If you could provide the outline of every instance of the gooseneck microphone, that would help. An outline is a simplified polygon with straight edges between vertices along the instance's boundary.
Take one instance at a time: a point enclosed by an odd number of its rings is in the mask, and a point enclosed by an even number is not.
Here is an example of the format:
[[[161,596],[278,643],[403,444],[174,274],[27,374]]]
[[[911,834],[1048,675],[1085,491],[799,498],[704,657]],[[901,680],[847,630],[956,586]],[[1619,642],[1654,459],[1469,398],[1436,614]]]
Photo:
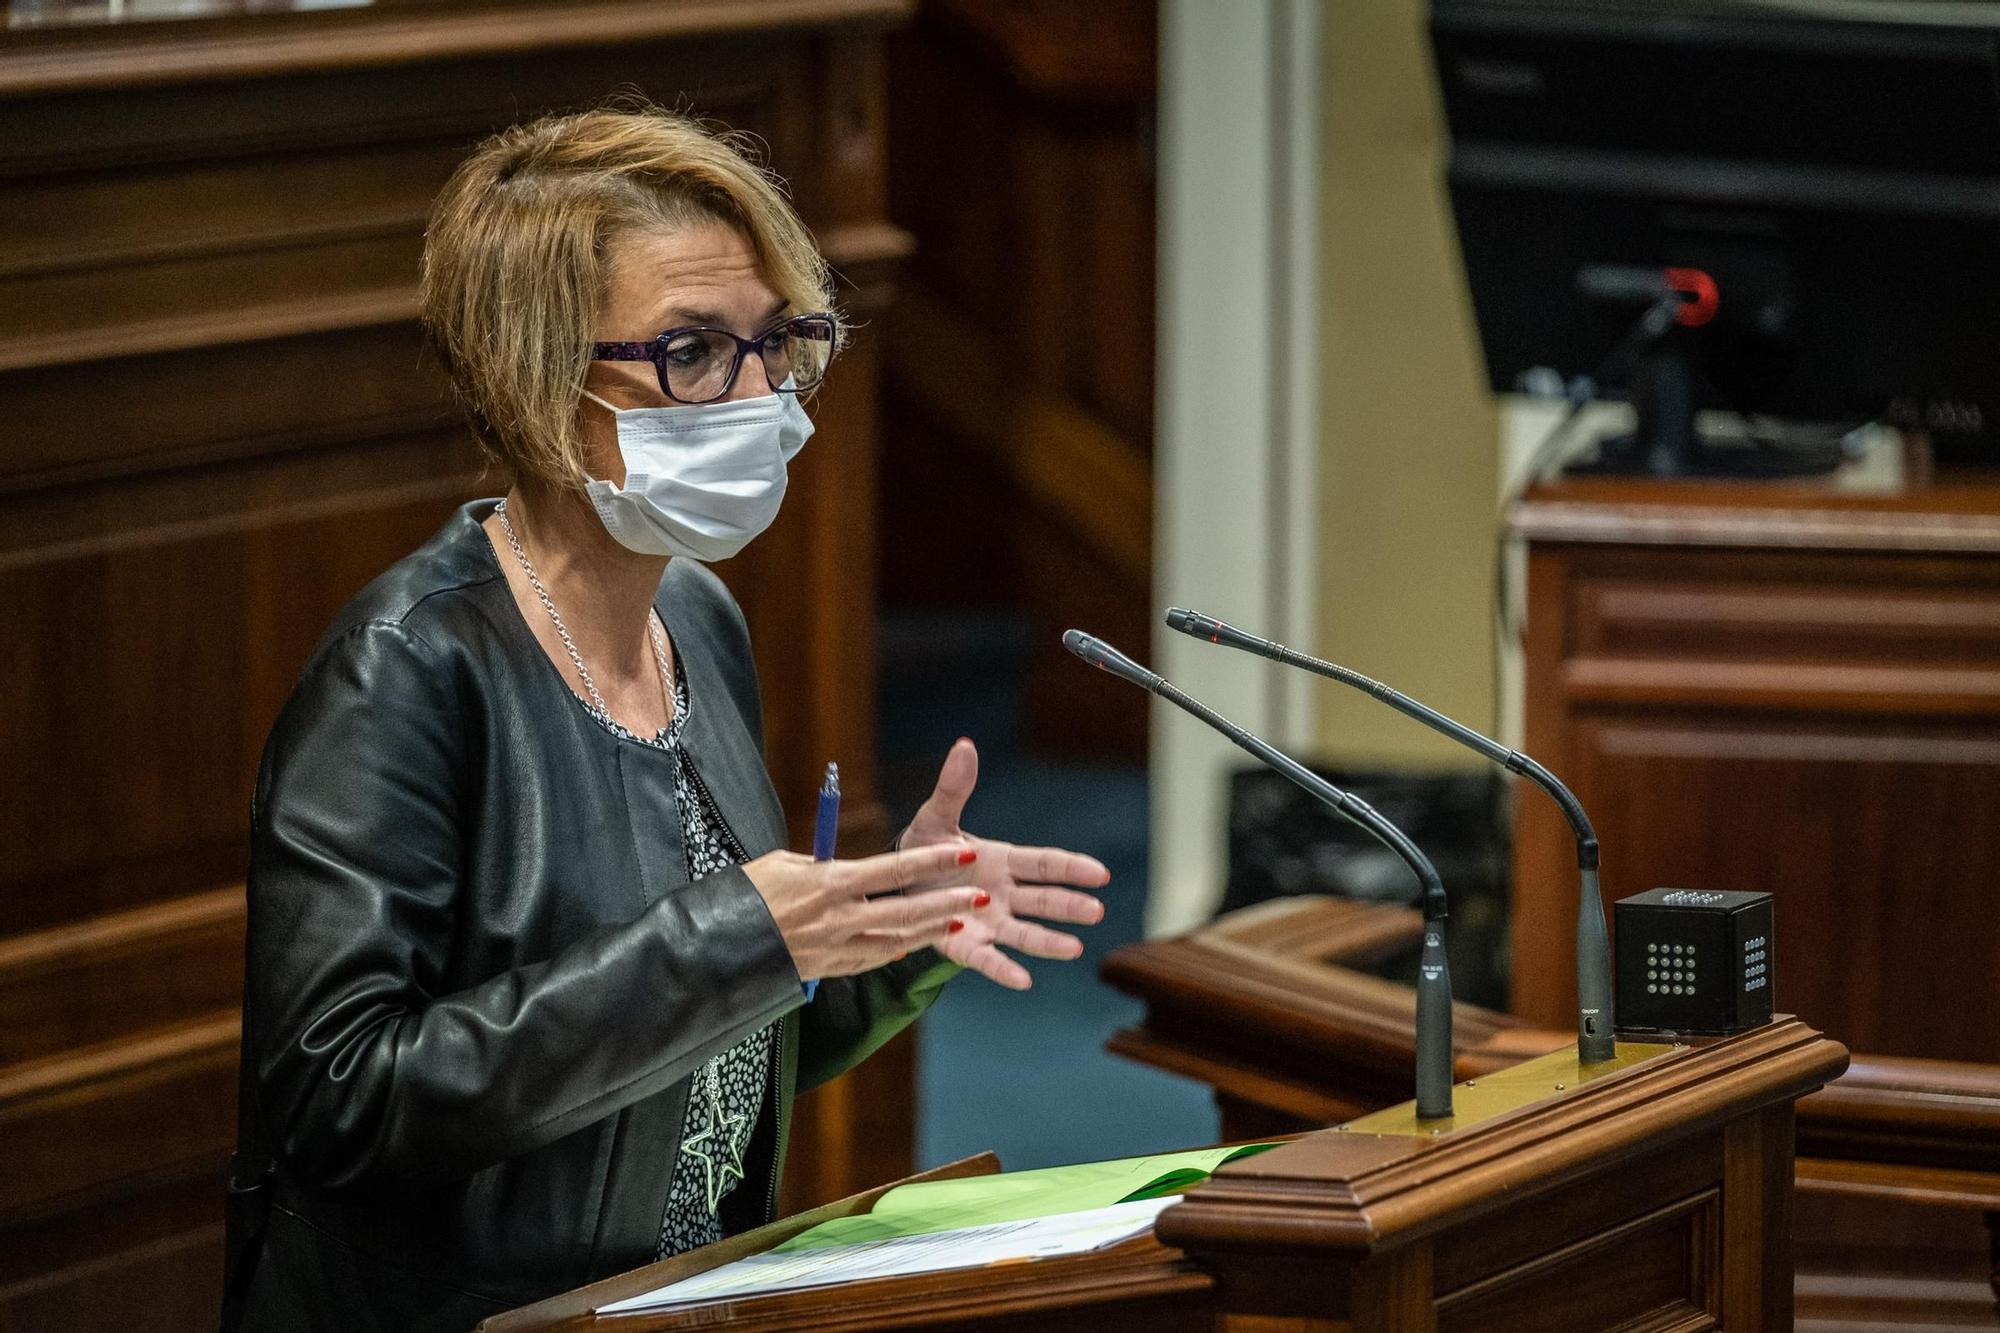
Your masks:
[[[1599,843],[1584,808],[1570,789],[1538,762],[1369,677],[1246,632],[1198,612],[1173,607],[1166,612],[1167,625],[1193,637],[1247,651],[1357,688],[1537,785],[1557,803],[1574,832],[1580,876],[1579,910],[1576,943],[1579,1059],[1585,1064],[1615,1057],[1612,966],[1599,881]]]
[[[1423,1120],[1452,1115],[1452,999],[1443,936],[1447,905],[1443,884],[1434,865],[1399,828],[1359,798],[1331,784],[1269,744],[1183,692],[1164,677],[1137,664],[1110,645],[1073,628],[1063,635],[1063,645],[1080,659],[1151,692],[1190,713],[1330,807],[1362,827],[1408,865],[1420,881],[1424,931],[1416,999],[1416,1115]]]

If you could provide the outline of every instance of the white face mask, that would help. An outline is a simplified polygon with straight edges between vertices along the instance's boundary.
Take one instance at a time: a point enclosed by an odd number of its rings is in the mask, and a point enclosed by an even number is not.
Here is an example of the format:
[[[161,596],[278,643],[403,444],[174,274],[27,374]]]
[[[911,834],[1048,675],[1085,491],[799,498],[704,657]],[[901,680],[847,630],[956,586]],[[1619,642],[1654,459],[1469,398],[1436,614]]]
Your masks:
[[[787,465],[815,430],[794,392],[780,392],[757,398],[679,407],[620,409],[587,390],[584,396],[612,411],[626,474],[623,488],[604,480],[589,479],[586,491],[610,535],[625,547],[645,554],[683,556],[706,562],[729,559],[770,526],[778,512],[787,487]]]

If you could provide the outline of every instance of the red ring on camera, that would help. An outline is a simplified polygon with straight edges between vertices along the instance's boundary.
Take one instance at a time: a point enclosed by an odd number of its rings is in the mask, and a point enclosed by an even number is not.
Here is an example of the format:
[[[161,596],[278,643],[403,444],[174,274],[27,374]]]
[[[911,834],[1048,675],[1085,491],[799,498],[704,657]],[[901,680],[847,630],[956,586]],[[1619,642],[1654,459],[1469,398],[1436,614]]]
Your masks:
[[[1676,313],[1677,322],[1686,327],[1700,327],[1712,321],[1719,310],[1719,288],[1710,274],[1697,268],[1669,267],[1663,270],[1662,276],[1667,287],[1685,298]]]

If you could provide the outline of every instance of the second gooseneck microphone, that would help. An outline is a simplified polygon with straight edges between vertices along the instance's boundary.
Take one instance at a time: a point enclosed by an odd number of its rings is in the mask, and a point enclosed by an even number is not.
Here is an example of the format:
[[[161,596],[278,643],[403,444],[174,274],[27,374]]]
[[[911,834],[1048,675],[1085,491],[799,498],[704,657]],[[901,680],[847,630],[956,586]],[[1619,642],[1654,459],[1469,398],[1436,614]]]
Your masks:
[[[1559,805],[1575,836],[1580,877],[1579,910],[1576,944],[1579,1059],[1586,1064],[1615,1058],[1612,964],[1599,881],[1599,843],[1587,815],[1571,790],[1538,762],[1369,677],[1236,628],[1205,614],[1173,607],[1165,614],[1168,626],[1196,638],[1246,651],[1355,687],[1538,785]]]
[[[1416,991],[1416,1116],[1435,1120],[1452,1115],[1452,1001],[1443,934],[1447,905],[1443,884],[1433,864],[1399,828],[1357,797],[1335,786],[1256,736],[1186,694],[1162,676],[1143,667],[1102,641],[1072,628],[1063,635],[1064,646],[1082,660],[1145,689],[1198,718],[1332,808],[1362,827],[1408,865],[1420,881],[1425,924]]]

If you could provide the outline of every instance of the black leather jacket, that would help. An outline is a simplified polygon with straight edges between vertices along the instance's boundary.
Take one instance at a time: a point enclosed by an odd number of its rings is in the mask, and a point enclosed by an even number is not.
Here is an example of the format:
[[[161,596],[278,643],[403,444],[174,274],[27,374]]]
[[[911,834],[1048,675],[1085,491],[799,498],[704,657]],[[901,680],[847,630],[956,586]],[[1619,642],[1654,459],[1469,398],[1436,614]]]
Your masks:
[[[275,1159],[268,1229],[245,1291],[246,1328],[462,1330],[490,1314],[651,1261],[675,1164],[689,1075],[707,1058],[776,1020],[774,1088],[723,1220],[736,1231],[772,1216],[795,1091],[842,1073],[915,1017],[956,969],[928,950],[866,976],[824,981],[811,1005],[761,898],[739,867],[687,882],[668,755],[614,735],[585,715],[523,620],[480,522],[493,501],[463,507],[429,543],[375,580],[336,618],[271,732],[253,801],[244,1033],[243,1149]],[[785,843],[783,816],[762,761],[762,721],[745,622],[723,585],[703,566],[674,559],[655,603],[673,636],[692,700],[684,741],[723,815],[752,858]]]

